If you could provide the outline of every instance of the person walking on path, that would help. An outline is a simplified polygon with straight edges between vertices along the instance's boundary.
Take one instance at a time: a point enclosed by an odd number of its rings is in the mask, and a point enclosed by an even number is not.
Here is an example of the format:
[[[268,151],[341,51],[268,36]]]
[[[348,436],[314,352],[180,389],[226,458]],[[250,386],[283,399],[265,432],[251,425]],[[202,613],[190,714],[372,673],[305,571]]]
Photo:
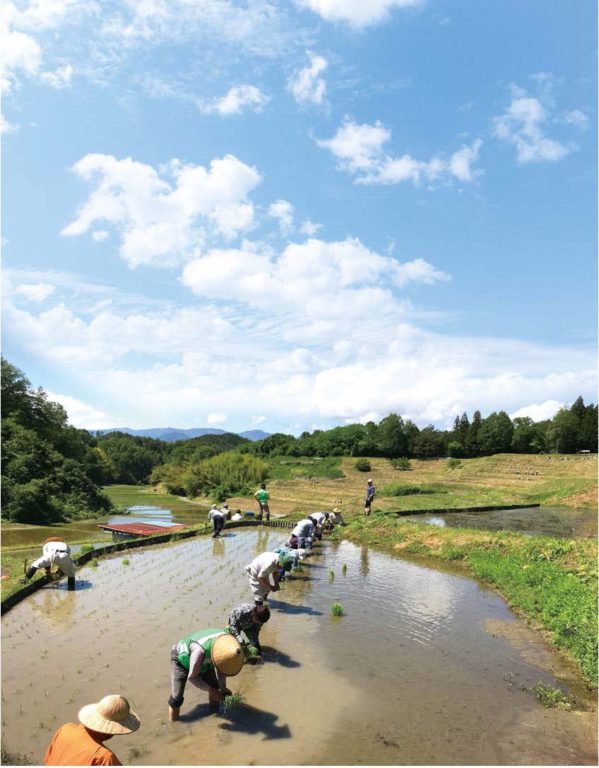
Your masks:
[[[266,514],[266,521],[269,521],[270,517],[270,511],[268,502],[269,498],[269,494],[266,488],[265,483],[262,483],[259,488],[254,495],[258,502],[259,506],[259,510],[258,519],[261,520],[263,519],[263,515]]]
[[[364,511],[366,516],[370,516],[373,501],[375,496],[375,490],[372,479],[368,479],[367,483],[366,494],[365,492]]]
[[[56,566],[62,574],[66,575],[68,580],[68,590],[75,590],[75,565],[70,554],[70,549],[68,545],[58,537],[50,537],[44,542],[42,550],[42,556],[33,562],[26,572],[25,577],[21,579],[21,583],[27,583],[33,576],[38,569],[45,568],[47,578],[50,579],[52,567]]]
[[[171,648],[171,695],[168,701],[170,721],[179,720],[180,708],[184,701],[184,693],[187,682],[208,692],[210,706],[216,706],[224,700],[225,696],[232,694],[226,685],[227,677],[235,676],[240,672],[244,662],[244,655],[240,643],[224,629],[203,629],[192,633]]]
[[[140,721],[137,715],[131,711],[127,699],[119,695],[107,695],[98,702],[83,707],[78,714],[79,724],[68,723],[60,727],[54,735],[45,755],[44,764],[51,766],[85,766],[89,765],[110,766],[121,766],[122,764],[113,752],[104,746],[104,742],[116,735],[123,735],[135,732],[140,727]]]
[[[259,634],[262,627],[270,618],[270,611],[267,605],[262,604],[258,605],[250,603],[241,603],[234,608],[230,614],[228,624],[231,635],[245,648],[249,650],[252,646],[256,649],[257,653],[249,657],[258,659],[261,654],[261,647],[259,641]]]
[[[208,513],[208,520],[212,521],[214,530],[212,538],[217,538],[222,530],[224,526],[225,520],[225,516],[221,510],[220,511],[214,503]]]
[[[251,589],[254,596],[255,603],[260,606],[268,596],[271,591],[279,591],[280,569],[290,568],[292,564],[292,559],[285,554],[273,552],[264,552],[255,558],[245,569],[248,575]],[[273,582],[269,581],[272,574]]]

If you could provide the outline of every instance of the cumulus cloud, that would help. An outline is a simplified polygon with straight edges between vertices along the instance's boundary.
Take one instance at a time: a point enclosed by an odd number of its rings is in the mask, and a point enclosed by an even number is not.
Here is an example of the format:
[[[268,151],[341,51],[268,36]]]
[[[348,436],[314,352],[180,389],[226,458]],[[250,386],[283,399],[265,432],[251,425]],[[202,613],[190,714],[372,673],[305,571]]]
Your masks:
[[[212,160],[208,169],[202,166],[182,163],[175,159],[159,170],[130,158],[120,159],[105,154],[88,154],[75,164],[72,170],[79,178],[97,185],[84,204],[80,207],[74,220],[61,231],[64,236],[77,236],[91,230],[96,224],[111,225],[120,237],[119,255],[133,268],[140,265],[171,266],[196,256],[206,241],[213,235],[231,239],[252,226],[254,209],[247,196],[261,181],[258,171],[230,155]]]
[[[70,86],[74,70],[73,66],[71,64],[67,64],[52,71],[43,72],[39,75],[42,82],[57,90],[59,90]]]
[[[268,211],[269,216],[273,217],[278,221],[281,233],[286,236],[291,233],[293,229],[293,218],[294,208],[290,202],[283,200],[277,200],[269,206]]]
[[[560,117],[560,121],[568,125],[572,125],[580,129],[586,129],[588,126],[590,121],[588,115],[580,109],[576,109],[563,113]]]
[[[322,225],[315,223],[308,219],[301,223],[300,229],[300,233],[305,235],[309,237],[313,237],[322,227]]]
[[[421,4],[421,0],[363,0],[296,0],[299,6],[309,9],[321,16],[325,20],[333,22],[344,22],[356,27],[366,27],[385,20],[392,9],[414,7]]]
[[[67,412],[69,424],[78,428],[92,430],[98,430],[110,428],[117,426],[126,426],[123,422],[117,425],[111,417],[102,411],[74,397],[58,393],[47,391],[48,399],[54,402],[58,402]]]
[[[249,248],[234,254],[213,254],[216,276],[207,265],[189,265],[186,277],[197,295],[191,305],[126,301],[98,285],[97,296],[110,296],[112,303],[92,302],[94,288],[71,279],[55,280],[54,306],[18,305],[9,282],[22,276],[9,273],[4,302],[4,332],[11,343],[49,367],[68,368],[71,388],[61,392],[93,409],[76,424],[90,429],[120,424],[148,426],[148,414],[159,413],[164,424],[202,424],[224,415],[232,429],[242,429],[254,418],[269,430],[285,428],[292,412],[298,429],[359,420],[375,413],[380,418],[393,410],[421,424],[449,425],[457,413],[479,409],[485,414],[500,407],[515,415],[545,416],[551,403],[571,402],[579,393],[591,400],[597,386],[595,349],[528,343],[511,339],[460,337],[428,331],[418,326],[418,313],[400,298],[401,285],[436,279],[430,269],[414,260],[403,265],[371,251],[356,240],[331,243],[290,244],[280,255]]]
[[[310,62],[308,66],[295,71],[288,80],[287,86],[297,102],[301,104],[311,103],[320,105],[322,104],[326,93],[326,82],[320,75],[328,68],[328,61],[324,58],[308,50],[307,54],[309,58]]]
[[[227,420],[227,413],[209,413],[206,419],[208,426],[214,426],[225,423]]]
[[[25,283],[15,286],[15,292],[19,295],[24,296],[27,300],[35,302],[42,302],[54,292],[55,288],[54,286],[46,283]]]
[[[14,133],[18,131],[18,126],[9,122],[2,113],[0,114],[0,134],[7,134]]]
[[[514,146],[516,150],[516,159],[519,164],[524,164],[532,162],[555,162],[570,154],[575,147],[571,144],[566,144],[547,136],[545,132],[545,126],[550,116],[550,107],[538,98],[528,95],[526,91],[516,85],[511,85],[511,102],[502,114],[493,118],[493,132],[496,138]]]
[[[469,145],[464,145],[448,157],[437,155],[426,161],[417,160],[408,154],[397,157],[384,153],[384,146],[391,138],[391,132],[378,121],[374,124],[359,124],[347,119],[339,128],[333,138],[326,140],[317,140],[318,145],[330,151],[337,159],[339,168],[353,175],[355,183],[368,185],[379,184],[395,184],[408,181],[416,185],[425,182],[431,185],[447,183],[453,180],[472,183],[482,172],[473,167],[477,160],[482,141],[478,138]]]
[[[198,108],[205,114],[219,114],[223,116],[228,116],[240,113],[247,109],[256,112],[260,112],[270,99],[255,86],[244,84],[232,87],[223,98],[213,100],[210,102],[198,102]]]
[[[561,408],[566,404],[555,400],[548,400],[542,403],[531,403],[520,408],[509,415],[513,419],[519,417],[528,417],[537,422],[551,419],[557,412]]]

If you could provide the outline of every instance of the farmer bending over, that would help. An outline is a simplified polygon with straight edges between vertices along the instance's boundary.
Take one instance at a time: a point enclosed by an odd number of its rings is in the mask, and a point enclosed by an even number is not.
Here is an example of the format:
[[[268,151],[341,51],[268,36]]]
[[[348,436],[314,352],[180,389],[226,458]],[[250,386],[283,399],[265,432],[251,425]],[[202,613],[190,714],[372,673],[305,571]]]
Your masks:
[[[260,606],[271,591],[278,591],[279,587],[280,575],[281,569],[290,568],[292,564],[292,559],[285,554],[273,552],[264,552],[256,557],[245,569],[249,577],[250,587],[254,596],[255,603]],[[273,584],[270,579],[271,574],[273,578]]]
[[[208,520],[212,521],[214,530],[212,538],[217,538],[222,530],[224,526],[225,520],[225,515],[223,511],[219,510],[215,504],[213,504],[210,509],[208,515]]]
[[[309,516],[299,521],[292,531],[288,545],[294,549],[298,548],[307,549],[311,548],[312,542],[316,527],[316,521],[310,516]]]
[[[262,627],[270,618],[270,611],[267,605],[261,604],[242,603],[238,605],[231,611],[228,624],[231,635],[245,648],[249,651],[253,647],[258,652],[252,654],[249,658],[258,658],[261,653],[261,647],[259,641],[259,634]]]
[[[215,706],[224,700],[225,695],[230,695],[231,691],[226,687],[227,676],[236,676],[240,671],[245,661],[241,646],[235,638],[224,629],[205,629],[194,632],[172,647],[171,652],[171,695],[168,702],[169,708],[169,720],[174,721],[179,719],[180,708],[183,703],[185,686],[188,681],[195,686],[208,692],[210,705]]]
[[[25,577],[21,579],[21,583],[27,583],[39,568],[44,568],[48,579],[51,577],[51,570],[53,566],[56,566],[62,574],[66,575],[68,579],[68,590],[75,590],[75,565],[70,555],[70,549],[66,543],[57,537],[49,537],[44,543],[42,551],[42,556],[33,562],[26,572]]]
[[[54,735],[45,755],[44,764],[51,766],[75,766],[96,765],[121,766],[122,764],[110,749],[104,746],[104,742],[116,735],[130,734],[139,728],[140,721],[137,715],[131,711],[127,699],[119,695],[107,695],[98,702],[83,707],[78,714],[80,724],[68,723],[60,727]]]

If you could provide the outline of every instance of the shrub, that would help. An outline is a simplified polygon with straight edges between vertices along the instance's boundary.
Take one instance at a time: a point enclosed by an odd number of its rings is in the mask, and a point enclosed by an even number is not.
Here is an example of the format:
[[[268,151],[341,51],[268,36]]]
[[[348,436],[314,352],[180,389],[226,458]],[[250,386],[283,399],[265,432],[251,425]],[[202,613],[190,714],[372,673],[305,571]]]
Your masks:
[[[390,462],[393,468],[402,471],[406,471],[411,470],[411,465],[410,460],[406,457],[401,457],[399,458],[391,459]]]
[[[226,452],[205,460],[189,464],[181,480],[187,496],[197,496],[201,494],[212,494],[220,500],[224,499],[262,482],[266,479],[267,471],[267,465],[262,459],[248,454],[242,454],[234,452]]]
[[[94,551],[94,546],[91,544],[83,544],[80,550],[80,554],[86,554],[86,553]]]
[[[360,472],[371,472],[371,465],[369,459],[361,458],[356,461],[355,466],[356,470]]]
[[[449,458],[447,462],[447,468],[453,470],[461,467],[462,466],[462,462],[457,458]]]
[[[380,492],[380,496],[407,496],[436,493],[436,490],[419,486],[411,486],[394,484],[390,484],[383,487]]]

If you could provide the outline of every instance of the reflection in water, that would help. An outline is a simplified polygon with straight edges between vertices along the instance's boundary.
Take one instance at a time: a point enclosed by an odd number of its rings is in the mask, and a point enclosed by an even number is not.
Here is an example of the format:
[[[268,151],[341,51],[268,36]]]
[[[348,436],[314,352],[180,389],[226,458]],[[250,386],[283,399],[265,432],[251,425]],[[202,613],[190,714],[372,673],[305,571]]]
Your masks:
[[[362,546],[360,553],[360,572],[362,576],[366,577],[369,573],[369,551],[367,546]]]
[[[223,556],[225,553],[225,542],[220,538],[216,538],[211,541],[213,542],[212,547],[212,552],[213,556]]]
[[[40,592],[41,596],[41,600],[32,602],[32,608],[35,614],[45,622],[55,626],[60,625],[68,629],[71,625],[75,606],[76,594],[67,590],[61,590],[49,588],[43,588]]]
[[[441,515],[427,514],[407,515],[400,518],[414,522],[419,522],[440,527],[471,528],[493,530],[514,530],[531,536],[538,535],[568,538],[575,537],[595,537],[597,533],[597,518],[595,510],[545,507],[547,508],[530,508],[514,510],[495,510],[483,512],[448,512]]]

